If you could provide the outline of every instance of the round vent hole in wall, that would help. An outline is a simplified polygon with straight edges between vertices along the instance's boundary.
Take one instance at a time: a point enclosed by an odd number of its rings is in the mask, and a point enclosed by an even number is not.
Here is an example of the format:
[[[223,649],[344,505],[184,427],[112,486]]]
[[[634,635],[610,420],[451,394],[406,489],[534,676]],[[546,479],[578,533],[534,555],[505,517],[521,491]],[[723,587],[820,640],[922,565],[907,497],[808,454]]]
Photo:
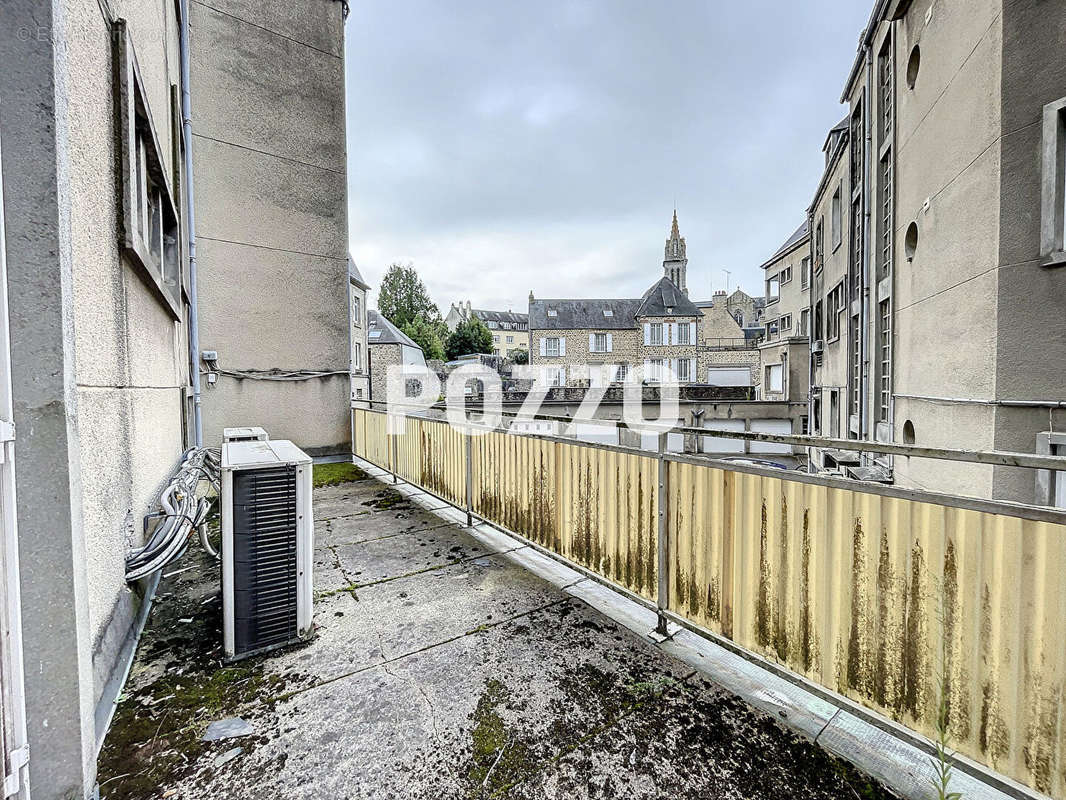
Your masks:
[[[904,246],[905,250],[905,254],[908,261],[913,261],[918,246],[919,238],[919,229],[916,222],[912,222],[908,227],[905,236]]]
[[[911,445],[915,444],[915,435],[914,426],[911,420],[906,420],[903,427],[903,440],[904,444]]]
[[[920,68],[921,56],[920,47],[916,44],[911,51],[907,67],[906,79],[908,86],[912,91],[915,87]]]

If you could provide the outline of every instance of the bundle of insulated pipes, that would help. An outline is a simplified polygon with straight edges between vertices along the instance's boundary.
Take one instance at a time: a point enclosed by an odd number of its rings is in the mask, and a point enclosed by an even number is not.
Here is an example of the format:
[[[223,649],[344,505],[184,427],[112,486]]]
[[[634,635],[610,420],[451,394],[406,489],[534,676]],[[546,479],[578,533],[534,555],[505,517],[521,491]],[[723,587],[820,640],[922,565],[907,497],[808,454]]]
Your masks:
[[[144,522],[146,540],[144,545],[131,551],[126,559],[126,581],[131,582],[155,573],[182,556],[186,552],[193,530],[198,531],[201,543],[210,554],[217,558],[218,554],[207,539],[206,524],[211,507],[210,496],[196,494],[202,481],[209,482],[218,493],[220,482],[220,449],[194,448],[186,451],[177,470],[160,494],[158,504],[159,510],[146,515]],[[155,526],[149,536],[147,529],[154,519]]]

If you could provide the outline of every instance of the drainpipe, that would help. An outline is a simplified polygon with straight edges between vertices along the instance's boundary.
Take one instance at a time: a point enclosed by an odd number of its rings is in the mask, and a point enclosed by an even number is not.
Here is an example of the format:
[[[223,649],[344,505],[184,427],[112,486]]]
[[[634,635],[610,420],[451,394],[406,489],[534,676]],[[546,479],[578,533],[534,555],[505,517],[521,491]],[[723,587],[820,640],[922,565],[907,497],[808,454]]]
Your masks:
[[[190,304],[189,311],[189,355],[193,394],[193,417],[194,443],[196,447],[202,447],[203,439],[201,401],[200,354],[198,328],[198,301],[194,180],[193,172],[190,78],[189,9],[188,0],[180,0],[180,53],[182,92],[182,117],[184,146],[184,164],[186,176],[186,206],[185,211],[188,231]]]

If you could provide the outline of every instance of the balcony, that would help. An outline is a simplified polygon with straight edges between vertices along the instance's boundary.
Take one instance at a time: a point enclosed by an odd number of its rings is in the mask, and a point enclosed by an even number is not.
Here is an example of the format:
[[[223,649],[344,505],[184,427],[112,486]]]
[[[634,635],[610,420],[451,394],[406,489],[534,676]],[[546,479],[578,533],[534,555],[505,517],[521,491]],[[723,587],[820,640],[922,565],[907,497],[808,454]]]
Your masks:
[[[712,351],[747,350],[753,350],[757,349],[752,341],[746,338],[712,338],[704,341],[703,346]]]

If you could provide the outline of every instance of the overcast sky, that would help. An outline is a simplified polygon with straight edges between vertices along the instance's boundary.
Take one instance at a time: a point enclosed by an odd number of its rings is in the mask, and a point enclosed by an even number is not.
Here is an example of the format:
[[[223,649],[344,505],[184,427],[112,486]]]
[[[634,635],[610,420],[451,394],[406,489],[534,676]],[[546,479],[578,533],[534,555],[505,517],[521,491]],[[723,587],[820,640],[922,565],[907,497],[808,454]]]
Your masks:
[[[821,146],[829,128],[845,114],[838,100],[873,0],[748,0],[742,3],[701,0],[373,0],[354,3],[347,25],[347,80],[351,253],[374,288],[390,262],[413,262],[445,315],[451,302],[470,299],[477,308],[524,310],[530,289],[539,297],[637,297],[662,274],[663,247],[675,202],[688,249],[690,295],[701,300],[727,283],[762,293],[760,266],[802,221],[823,169]]]

